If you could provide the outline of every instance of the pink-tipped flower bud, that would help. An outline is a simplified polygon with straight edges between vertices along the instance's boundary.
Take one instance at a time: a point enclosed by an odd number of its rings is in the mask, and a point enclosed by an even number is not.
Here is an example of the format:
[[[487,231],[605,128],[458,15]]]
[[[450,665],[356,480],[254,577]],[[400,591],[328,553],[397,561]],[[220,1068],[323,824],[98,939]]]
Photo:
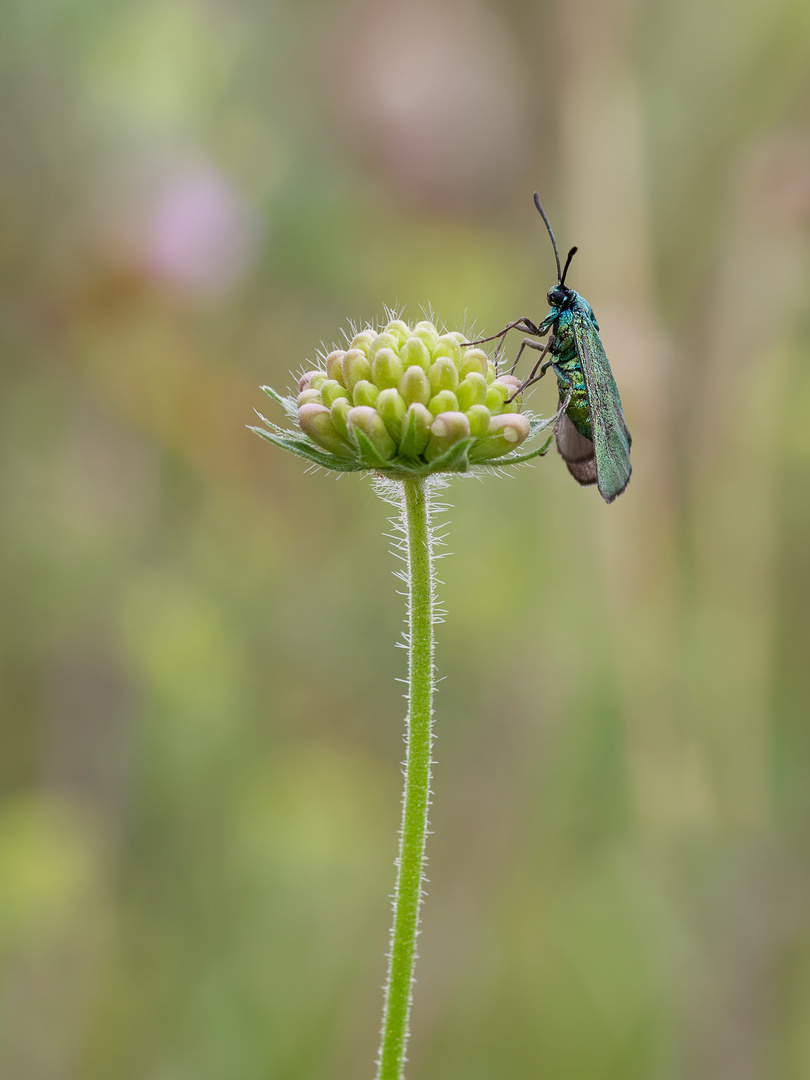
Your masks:
[[[529,421],[522,413],[510,413],[492,417],[490,422],[489,437],[474,445],[470,452],[470,460],[482,461],[502,456],[517,448],[529,436],[531,428]]]
[[[307,387],[298,394],[296,403],[299,408],[303,405],[311,403],[322,403],[321,397],[321,393],[319,390]]]
[[[346,355],[346,350],[335,350],[328,355],[326,359],[326,370],[330,380],[334,380],[343,386],[343,361]]]
[[[431,461],[445,453],[454,445],[461,440],[470,437],[470,424],[464,413],[453,411],[448,411],[440,414],[432,422],[430,439],[425,449],[424,454],[426,460]]]
[[[329,410],[326,406],[315,403],[309,403],[300,407],[297,412],[298,423],[301,429],[311,440],[324,449],[342,457],[351,457],[351,448],[344,443],[335,427]]]
[[[369,440],[380,457],[387,461],[393,457],[396,450],[396,444],[389,434],[381,417],[374,408],[366,406],[359,406],[351,409],[347,415],[348,428],[350,437],[362,455],[362,446],[355,433],[360,432]]]

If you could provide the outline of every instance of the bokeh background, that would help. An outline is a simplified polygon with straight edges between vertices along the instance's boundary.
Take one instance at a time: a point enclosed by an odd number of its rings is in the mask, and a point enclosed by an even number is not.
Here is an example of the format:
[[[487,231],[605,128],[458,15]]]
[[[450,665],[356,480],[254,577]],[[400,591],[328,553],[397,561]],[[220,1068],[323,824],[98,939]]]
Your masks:
[[[384,305],[491,333],[519,314],[542,318],[554,260],[531,196],[538,189],[563,247],[581,246],[569,280],[595,306],[634,437],[634,481],[613,507],[575,485],[554,453],[511,478],[454,482],[441,597],[449,612],[439,634],[438,768],[409,1080],[545,1077],[560,1080],[800,1080],[810,1074],[810,9],[806,0],[624,0],[295,3],[291,0],[12,0],[2,15],[0,555],[3,706],[0,823],[0,1074],[8,1080],[346,1080],[373,1075],[401,782],[404,654],[393,646],[403,627],[383,506],[368,480],[314,474],[246,431],[254,407],[273,410],[258,385],[281,387],[350,323],[384,318]],[[536,411],[550,411],[555,391],[547,379],[531,399]]]

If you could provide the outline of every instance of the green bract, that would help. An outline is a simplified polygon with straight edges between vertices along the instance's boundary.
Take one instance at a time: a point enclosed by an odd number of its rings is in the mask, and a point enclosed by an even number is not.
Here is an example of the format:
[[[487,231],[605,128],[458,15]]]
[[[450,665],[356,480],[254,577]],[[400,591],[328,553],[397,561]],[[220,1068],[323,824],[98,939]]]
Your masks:
[[[531,451],[516,453],[519,446],[554,422],[521,411],[520,383],[511,375],[499,374],[495,364],[481,348],[464,346],[465,336],[459,332],[441,334],[429,320],[411,327],[399,319],[391,321],[379,332],[369,327],[354,335],[347,349],[331,351],[319,368],[308,371],[300,379],[297,397],[283,396],[268,386],[261,388],[283,407],[300,429],[294,432],[280,427],[258,414],[266,427],[251,429],[267,440],[319,466],[341,472],[374,470],[395,479],[444,472],[466,472],[475,467],[518,463],[546,453],[551,440]]]

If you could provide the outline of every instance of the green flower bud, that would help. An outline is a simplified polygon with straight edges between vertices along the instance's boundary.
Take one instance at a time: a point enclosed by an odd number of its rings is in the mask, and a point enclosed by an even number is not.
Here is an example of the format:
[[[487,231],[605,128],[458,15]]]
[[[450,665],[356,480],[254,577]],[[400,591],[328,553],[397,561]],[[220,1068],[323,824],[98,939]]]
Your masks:
[[[487,363],[486,379],[488,384],[493,383],[497,375],[497,372],[494,364],[491,361]]]
[[[523,414],[515,413],[493,417],[490,422],[489,437],[472,447],[469,456],[471,460],[486,460],[497,457],[510,452],[520,445],[529,436],[531,428],[529,421]]]
[[[486,400],[488,389],[485,376],[479,372],[473,371],[466,376],[459,385],[456,392],[460,409],[466,413],[474,405],[483,405]]]
[[[443,390],[455,391],[459,382],[457,369],[451,358],[442,356],[429,367],[428,375],[432,391],[436,394]]]
[[[396,445],[387,430],[384,421],[374,408],[365,406],[351,408],[347,415],[347,419],[349,434],[356,446],[360,449],[360,444],[356,437],[356,432],[361,432],[373,445],[380,457],[387,460],[394,456]]]
[[[485,404],[492,414],[502,413],[504,404],[510,392],[506,386],[496,380],[488,387]]]
[[[377,336],[375,332],[371,330],[364,330],[355,335],[352,340],[350,346],[350,350],[358,349],[367,355],[370,346]]]
[[[431,427],[434,417],[425,406],[420,403],[415,403],[410,405],[402,421],[401,435],[399,451],[401,455],[411,458],[418,458],[423,452],[431,436]]]
[[[320,388],[321,401],[327,406],[330,406],[337,400],[341,398],[349,398],[348,390],[335,380],[326,380]]]
[[[395,388],[389,388],[381,391],[376,402],[376,408],[378,413],[382,418],[389,433],[396,443],[400,440],[402,423],[406,411],[406,403]]]
[[[438,338],[437,344],[431,352],[435,360],[441,357],[447,357],[452,360],[457,369],[461,363],[461,352],[458,339],[452,334],[445,334]]]
[[[344,443],[334,425],[329,409],[322,405],[315,403],[308,403],[299,408],[297,414],[298,423],[302,431],[315,443],[325,449],[337,455],[344,457],[351,457],[351,452],[348,446]]]
[[[430,400],[428,407],[430,412],[436,417],[441,413],[448,412],[459,412],[459,407],[457,397],[451,390],[442,390]]]
[[[443,454],[459,441],[470,436],[470,427],[468,419],[463,413],[455,411],[449,411],[439,414],[432,422],[430,439],[424,451],[425,460],[431,461]]]
[[[430,349],[423,339],[413,336],[406,340],[400,350],[400,356],[406,368],[412,366],[419,366],[423,371],[427,372],[432,364]]]
[[[439,339],[439,335],[435,326],[429,321],[425,320],[416,324],[411,333],[415,337],[421,339],[425,344],[430,352],[432,353]]]
[[[407,368],[398,384],[398,390],[407,405],[417,402],[427,406],[432,394],[430,382],[423,369],[415,365]]]
[[[311,403],[321,403],[321,394],[319,390],[307,387],[297,396],[297,406],[300,407],[303,405]]]
[[[345,356],[343,363],[345,385],[351,393],[359,381],[371,379],[371,365],[363,351],[353,348]]]
[[[488,435],[490,426],[491,414],[485,405],[481,404],[477,404],[464,411],[470,423],[470,434],[479,439],[484,438]]]
[[[372,361],[372,379],[379,389],[396,388],[403,373],[403,364],[393,349],[386,347],[377,351]]]
[[[328,375],[323,370],[317,370],[306,373],[308,374],[303,377],[308,379],[308,387],[314,389],[320,389],[323,384],[328,379]]]
[[[384,333],[394,336],[397,340],[400,347],[411,334],[410,329],[404,321],[400,320],[393,320],[384,328]]]
[[[460,375],[462,378],[473,372],[479,373],[486,378],[488,363],[488,358],[486,353],[478,348],[472,347],[463,350],[460,371]],[[493,368],[493,379],[494,377],[494,366]]]
[[[333,380],[342,385],[344,376],[343,371],[343,361],[346,355],[346,350],[335,350],[328,355],[326,359],[326,369],[329,379]]]
[[[369,406],[374,407],[380,391],[378,387],[373,383],[367,380],[362,380],[355,385],[352,397],[353,404],[357,406]]]
[[[348,413],[352,407],[351,402],[345,398],[338,398],[331,406],[330,413],[335,429],[342,438],[348,442],[350,442],[347,419]]]
[[[396,355],[400,344],[398,338],[391,334],[383,333],[378,335],[369,346],[368,355],[369,360],[373,362],[375,358],[382,349],[391,349]]]

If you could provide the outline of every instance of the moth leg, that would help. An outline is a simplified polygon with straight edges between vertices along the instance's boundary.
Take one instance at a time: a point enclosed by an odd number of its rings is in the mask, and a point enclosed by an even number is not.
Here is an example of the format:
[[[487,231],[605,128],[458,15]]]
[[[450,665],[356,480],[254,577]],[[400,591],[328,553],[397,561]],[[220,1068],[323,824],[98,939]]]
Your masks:
[[[462,347],[468,347],[477,345],[498,339],[502,340],[507,333],[512,329],[520,329],[525,332],[537,336],[541,336],[539,329],[528,317],[522,317],[509,324],[500,331],[494,335],[468,342],[462,343]]]
[[[539,381],[554,362],[553,356],[543,364],[543,358],[549,353],[555,339],[551,338],[544,344],[526,337],[522,342],[509,374],[513,374],[524,349],[528,347],[541,352],[541,355],[532,369],[527,379],[523,381],[518,391],[507,400],[511,402],[517,394],[521,393],[528,387]]]

